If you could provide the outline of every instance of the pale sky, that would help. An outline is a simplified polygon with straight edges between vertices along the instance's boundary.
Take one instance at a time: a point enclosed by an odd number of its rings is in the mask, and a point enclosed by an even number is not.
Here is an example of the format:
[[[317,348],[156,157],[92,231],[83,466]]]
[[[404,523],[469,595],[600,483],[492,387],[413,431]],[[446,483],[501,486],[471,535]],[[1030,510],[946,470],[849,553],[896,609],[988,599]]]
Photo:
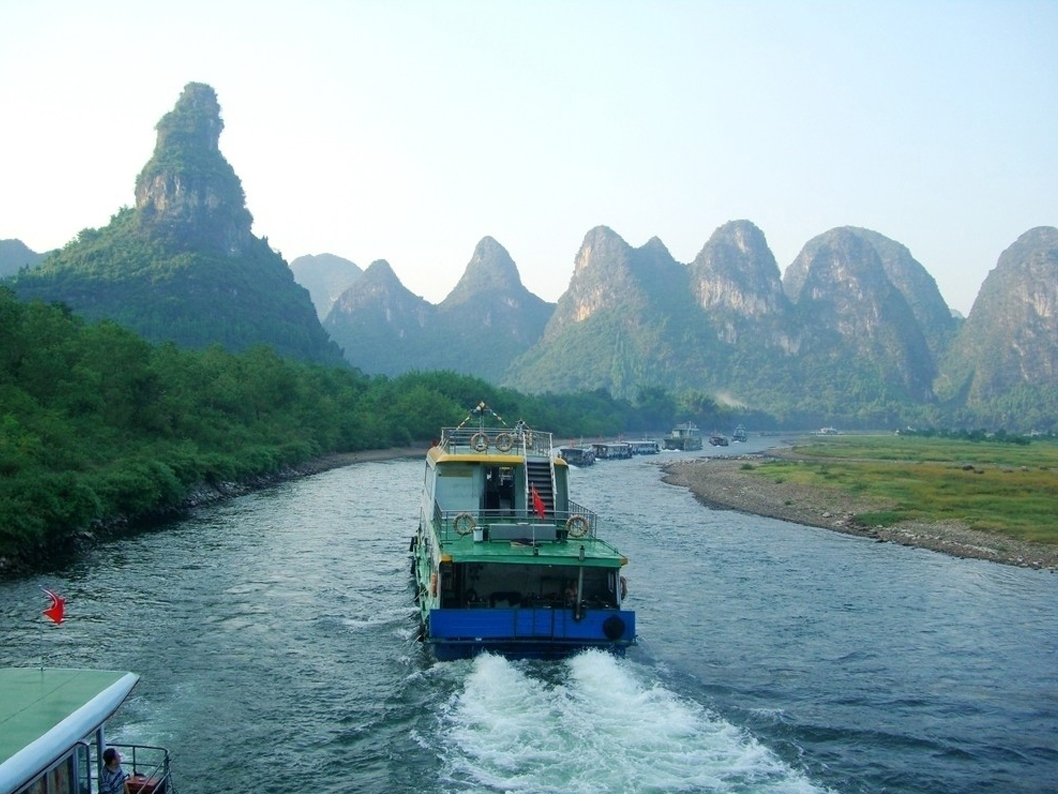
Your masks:
[[[84,228],[104,226],[120,207],[134,204],[135,177],[154,151],[156,122],[174,106],[186,82],[206,82],[217,91],[225,127],[219,146],[242,180],[255,227],[288,261],[305,254],[334,253],[365,267],[386,258],[407,288],[436,304],[454,287],[482,236],[493,236],[510,252],[528,289],[553,302],[568,288],[577,249],[590,228],[606,224],[635,247],[658,235],[679,262],[691,262],[717,227],[732,219],[749,219],[762,229],[783,271],[809,239],[839,225],[868,227],[907,246],[934,277],[948,305],[965,315],[1001,252],[1034,225],[1058,225],[1058,0],[1031,2],[528,2],[355,2],[28,0],[0,4],[0,239],[19,238],[37,252],[62,246]]]

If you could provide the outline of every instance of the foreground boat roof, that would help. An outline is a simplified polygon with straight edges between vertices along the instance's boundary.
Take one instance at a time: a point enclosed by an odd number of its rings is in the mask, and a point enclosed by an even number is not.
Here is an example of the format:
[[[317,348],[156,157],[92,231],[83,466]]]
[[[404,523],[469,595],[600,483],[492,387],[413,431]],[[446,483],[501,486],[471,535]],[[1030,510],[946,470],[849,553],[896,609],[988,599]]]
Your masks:
[[[15,791],[30,778],[44,769],[76,743],[91,733],[116,711],[138,681],[140,676],[130,672],[69,669],[1,668],[0,673],[0,791]]]

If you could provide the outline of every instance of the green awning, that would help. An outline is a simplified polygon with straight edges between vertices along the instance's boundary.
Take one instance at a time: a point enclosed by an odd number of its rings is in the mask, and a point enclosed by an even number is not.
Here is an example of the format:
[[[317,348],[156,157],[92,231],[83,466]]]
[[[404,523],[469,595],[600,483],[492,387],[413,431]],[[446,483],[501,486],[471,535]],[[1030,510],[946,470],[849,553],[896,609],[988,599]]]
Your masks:
[[[140,676],[130,672],[65,669],[0,668],[0,794],[16,791],[68,752],[78,742],[91,735],[116,711],[138,681]]]

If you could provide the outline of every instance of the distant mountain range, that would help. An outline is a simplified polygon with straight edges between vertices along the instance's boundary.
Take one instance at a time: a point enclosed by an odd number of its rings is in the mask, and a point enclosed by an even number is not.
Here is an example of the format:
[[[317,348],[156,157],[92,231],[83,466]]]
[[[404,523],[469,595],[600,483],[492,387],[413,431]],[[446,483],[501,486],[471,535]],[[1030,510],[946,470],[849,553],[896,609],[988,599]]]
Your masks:
[[[552,307],[525,291],[509,253],[490,237],[481,241],[456,289],[436,307],[407,290],[386,262],[376,262],[337,299],[324,324],[351,362],[368,372],[394,375],[408,370],[446,368],[477,375],[526,392],[604,389],[634,400],[645,387],[704,394],[720,401],[765,410],[789,421],[816,416],[853,424],[948,423],[1054,428],[1058,410],[1058,231],[1048,226],[1029,230],[1004,252],[965,321],[951,313],[931,276],[906,247],[874,231],[853,227],[835,228],[810,240],[782,274],[760,228],[743,219],[718,228],[691,264],[677,262],[657,237],[635,249],[606,226],[590,230],[582,243],[567,290]]]
[[[33,267],[37,265],[45,258],[45,254],[33,252],[22,241],[15,239],[0,240],[0,278],[15,274],[24,267]]]
[[[339,297],[363,275],[363,270],[351,261],[329,253],[316,255],[305,255],[292,260],[289,265],[296,281],[308,290],[318,316],[321,321],[325,318]]]
[[[112,318],[154,341],[198,347],[217,343],[234,350],[265,343],[284,355],[332,364],[349,363],[372,375],[447,368],[528,392],[602,390],[634,400],[651,390],[751,407],[790,422],[821,420],[863,426],[921,424],[1053,429],[1058,418],[1058,229],[1031,228],[1003,252],[965,320],[953,316],[924,266],[903,245],[871,230],[852,227],[835,228],[808,241],[794,261],[781,273],[762,231],[746,219],[718,227],[692,263],[677,262],[657,237],[635,249],[606,226],[589,230],[576,256],[570,284],[555,305],[526,290],[510,253],[491,236],[480,240],[456,288],[437,306],[408,291],[384,259],[364,269],[332,253],[300,257],[288,266],[266,241],[254,237],[240,181],[219,150],[220,108],[212,87],[190,82],[172,111],[160,119],[155,153],[136,179],[136,207],[120,209],[106,228],[85,231],[60,251],[37,255],[16,240],[0,241],[0,275],[22,298],[64,302],[87,319]]]
[[[479,243],[458,285],[441,304],[435,306],[405,289],[386,261],[376,261],[336,300],[323,325],[345,352],[347,359],[367,373],[393,375],[412,370],[449,369],[499,382],[514,359],[538,341],[554,307],[531,293],[522,285],[516,266],[506,250],[489,236]]]

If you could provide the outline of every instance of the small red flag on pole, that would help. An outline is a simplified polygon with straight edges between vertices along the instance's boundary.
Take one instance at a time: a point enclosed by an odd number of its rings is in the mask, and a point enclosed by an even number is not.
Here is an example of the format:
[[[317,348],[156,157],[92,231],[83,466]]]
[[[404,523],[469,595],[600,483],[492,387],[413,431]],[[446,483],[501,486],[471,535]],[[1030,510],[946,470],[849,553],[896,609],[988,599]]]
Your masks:
[[[546,506],[535,485],[531,485],[531,493],[534,510],[540,519],[544,519],[546,512]]]
[[[61,624],[64,617],[64,613],[65,599],[56,593],[46,588],[41,588],[51,600],[51,605],[48,609],[44,610],[42,614],[50,619],[57,625]]]

